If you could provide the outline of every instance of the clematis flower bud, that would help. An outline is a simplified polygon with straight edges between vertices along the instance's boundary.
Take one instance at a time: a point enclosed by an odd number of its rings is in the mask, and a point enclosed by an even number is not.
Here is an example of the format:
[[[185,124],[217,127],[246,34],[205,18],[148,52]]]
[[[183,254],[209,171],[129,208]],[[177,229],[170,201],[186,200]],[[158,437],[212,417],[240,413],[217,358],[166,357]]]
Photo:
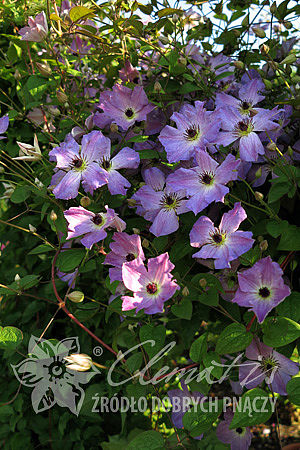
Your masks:
[[[84,299],[84,294],[82,292],[78,291],[74,291],[67,295],[67,298],[74,303],[81,303]]]
[[[56,221],[58,217],[57,216],[57,215],[53,209],[50,214],[50,220],[52,221]]]
[[[80,372],[89,370],[93,365],[93,363],[91,357],[85,354],[72,354],[64,358],[69,364],[66,365],[66,368],[76,371]]]
[[[19,149],[19,156],[17,157],[12,158],[16,160],[32,161],[36,161],[41,159],[42,157],[41,151],[39,147],[38,140],[36,134],[34,136],[34,146],[25,143],[19,142],[17,141],[20,151]]]
[[[254,26],[253,25],[252,30],[256,36],[260,38],[264,38],[266,37],[266,33],[265,32],[261,27],[257,26]]]
[[[263,240],[260,244],[259,246],[261,251],[262,251],[262,252],[267,250],[268,246],[268,242],[267,240]]]
[[[68,99],[67,95],[63,92],[62,91],[58,91],[56,95],[57,95],[57,98],[60,103],[66,103]]]
[[[189,291],[188,287],[187,286],[183,286],[185,287],[182,289],[182,295],[184,296],[188,296],[190,292]]]
[[[257,191],[255,193],[255,199],[260,202],[263,200],[264,196],[263,194]]]
[[[233,62],[234,66],[238,69],[243,70],[245,67],[244,63],[241,61],[238,60]]]
[[[49,77],[52,73],[52,71],[50,65],[46,62],[41,62],[43,63],[37,62],[36,61],[36,66],[41,74],[42,75],[46,77]]]
[[[80,201],[80,205],[85,208],[87,208],[91,203],[91,199],[89,197],[85,196],[83,197],[82,197]]]

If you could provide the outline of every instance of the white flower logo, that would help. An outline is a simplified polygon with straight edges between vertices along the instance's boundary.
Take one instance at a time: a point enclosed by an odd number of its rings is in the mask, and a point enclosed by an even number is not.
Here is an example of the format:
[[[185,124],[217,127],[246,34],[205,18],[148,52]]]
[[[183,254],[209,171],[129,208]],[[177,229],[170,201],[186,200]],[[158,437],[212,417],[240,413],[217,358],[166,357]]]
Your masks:
[[[72,353],[80,353],[80,349],[78,337],[70,337],[58,342],[55,340],[40,340],[36,336],[31,336],[28,346],[28,353],[30,357],[22,361],[16,365],[11,365],[18,380],[22,385],[33,388],[31,396],[33,409],[37,413],[47,410],[56,404],[60,406],[69,408],[71,412],[78,416],[84,399],[84,391],[80,385],[88,383],[91,379],[99,371],[93,364],[90,371],[86,372],[79,372],[69,369],[66,365],[65,357]]]

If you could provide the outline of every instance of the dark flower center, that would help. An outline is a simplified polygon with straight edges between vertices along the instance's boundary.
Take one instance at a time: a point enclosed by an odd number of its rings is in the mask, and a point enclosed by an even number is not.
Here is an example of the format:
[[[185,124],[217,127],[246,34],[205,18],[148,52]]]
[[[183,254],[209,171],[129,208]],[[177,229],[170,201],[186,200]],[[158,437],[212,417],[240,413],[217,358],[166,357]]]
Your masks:
[[[213,241],[218,244],[222,242],[222,238],[223,239],[221,234],[217,233],[215,233],[212,237]]]
[[[259,295],[264,298],[266,298],[270,296],[270,290],[266,287],[262,287],[264,288],[260,288],[259,291]]]
[[[239,129],[242,131],[247,131],[248,127],[248,124],[242,121],[241,120],[238,124]]]
[[[139,77],[135,77],[132,81],[134,82],[132,83],[138,84],[139,82]]]
[[[213,180],[213,176],[207,173],[204,173],[201,178],[202,183],[207,184],[207,185],[211,184],[212,180]]]
[[[240,427],[236,429],[236,432],[239,434],[241,434],[243,431],[244,430]]]
[[[129,118],[133,117],[134,113],[132,109],[130,108],[129,108],[125,111],[125,115]]]
[[[135,259],[135,255],[132,253],[130,253],[126,255],[126,260],[129,262],[134,260]]]
[[[84,162],[80,159],[76,158],[73,160],[73,166],[78,169],[81,168],[81,167],[83,163]]]
[[[250,106],[250,104],[249,103],[244,101],[243,103],[242,101],[242,109],[244,110],[248,110]]]
[[[187,130],[187,134],[189,138],[193,138],[195,137],[197,133],[195,129],[193,128]]]
[[[100,214],[97,214],[91,219],[94,224],[97,225],[102,225],[100,224],[104,221],[103,220]]]
[[[157,284],[155,283],[149,283],[146,287],[147,292],[150,294],[155,294],[157,291]]]
[[[105,170],[110,168],[110,161],[108,160],[103,159],[102,166]]]
[[[174,198],[170,197],[172,196],[167,196],[165,200],[165,203],[170,206],[171,205],[174,203]]]

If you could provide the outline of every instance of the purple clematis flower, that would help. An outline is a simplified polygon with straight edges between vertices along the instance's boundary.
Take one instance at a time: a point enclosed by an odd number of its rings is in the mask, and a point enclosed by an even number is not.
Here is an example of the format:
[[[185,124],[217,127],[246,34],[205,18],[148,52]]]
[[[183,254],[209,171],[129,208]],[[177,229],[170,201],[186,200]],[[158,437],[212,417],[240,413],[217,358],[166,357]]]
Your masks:
[[[118,217],[114,210],[110,209],[106,206],[106,213],[93,213],[80,206],[81,207],[72,207],[65,211],[64,210],[64,215],[68,223],[68,232],[67,239],[71,239],[76,237],[83,236],[80,241],[85,247],[91,249],[94,244],[104,239],[107,235],[105,229],[109,227],[117,229],[119,231],[123,231],[126,226],[125,222]]]
[[[247,218],[246,211],[242,208],[240,203],[235,203],[234,209],[223,215],[219,227],[215,227],[212,221],[207,216],[201,216],[194,225],[190,233],[190,238],[191,246],[201,248],[198,252],[193,255],[193,258],[211,258],[215,260],[215,269],[230,268],[230,262],[234,260],[249,250],[252,246],[254,242],[252,238],[252,232],[237,231],[241,222]]]
[[[197,151],[195,158],[198,166],[188,169],[181,168],[168,176],[167,185],[176,192],[184,190],[190,198],[185,205],[189,210],[193,211],[195,215],[201,211],[214,201],[223,203],[225,195],[229,192],[229,188],[225,185],[232,180],[236,180],[238,175],[237,171],[240,161],[235,159],[233,155],[229,154],[220,166],[206,151]]]
[[[126,178],[123,177],[118,171],[118,169],[127,168],[135,169],[139,166],[140,160],[139,154],[132,149],[128,147],[126,147],[119,151],[117,155],[110,159],[110,140],[108,145],[102,149],[103,154],[103,158],[100,164],[100,187],[107,183],[108,189],[112,195],[120,194],[125,195],[127,190],[131,185]]]
[[[224,420],[219,423],[216,430],[216,434],[218,438],[221,442],[226,444],[230,444],[231,450],[246,450],[250,447],[252,438],[252,434],[249,427],[239,427],[235,429],[231,429],[229,428],[233,418],[234,414],[232,410],[227,409],[224,415]]]
[[[261,342],[256,336],[246,350],[245,354],[248,360],[241,365],[239,371],[239,378],[241,385],[246,387],[248,389],[252,389],[265,381],[275,393],[282,395],[287,395],[286,389],[286,385],[293,375],[297,375],[299,371],[299,365]]]
[[[1,135],[6,132],[7,129],[9,125],[9,119],[8,115],[6,115],[0,118],[0,140],[5,139],[7,138]]]
[[[122,310],[125,311],[135,309],[137,312],[144,308],[145,314],[153,314],[163,312],[164,302],[171,298],[174,294],[180,288],[170,273],[176,267],[170,262],[168,253],[163,253],[157,257],[148,259],[147,269],[140,259],[136,259],[130,262],[124,263],[122,267],[122,274],[124,285],[128,289],[134,293],[133,297],[129,296],[122,296],[123,303]]]
[[[43,41],[46,37],[48,33],[48,26],[46,17],[44,10],[34,18],[30,16],[28,20],[28,26],[24,27],[19,30],[19,34],[22,36],[22,40],[28,41],[39,42]]]
[[[110,281],[112,282],[117,280],[122,281],[122,267],[123,263],[132,261],[138,259],[142,261],[145,259],[143,251],[141,244],[141,240],[139,235],[130,235],[124,232],[116,232],[113,236],[114,242],[111,242],[110,245],[111,252],[107,254],[105,259],[104,264],[109,264],[115,267],[109,269],[109,273]]]
[[[147,184],[143,186],[136,192],[132,198],[137,201],[137,205],[141,205],[142,209],[138,209],[138,213],[141,213],[145,219],[153,222],[150,228],[150,230],[156,237],[166,235],[175,232],[179,227],[178,215],[189,211],[186,207],[185,191],[180,191],[174,192],[171,188],[165,185],[165,175],[157,168],[153,167],[145,170],[144,177]]]
[[[54,186],[53,191],[56,198],[68,200],[77,197],[79,188],[81,182],[85,191],[92,194],[94,190],[103,185],[103,176],[101,172],[99,164],[108,148],[110,149],[110,140],[99,131],[93,131],[88,134],[83,136],[81,146],[75,141],[73,137],[69,135],[66,140],[60,146],[55,148],[49,152],[50,160],[56,160],[58,170],[52,178],[50,187]]]
[[[215,103],[217,108],[223,108],[232,107],[236,110],[243,116],[248,116],[252,117],[261,111],[267,111],[261,108],[254,108],[255,105],[263,100],[265,97],[258,93],[261,85],[261,79],[256,78],[241,86],[239,90],[238,98],[236,98],[223,92],[216,94],[216,99]]]
[[[114,85],[111,91],[106,91],[101,94],[99,107],[103,110],[105,116],[107,116],[111,118],[113,122],[120,126],[123,130],[127,130],[129,128],[136,122],[140,122],[146,120],[147,115],[156,107],[149,103],[143,88],[141,86],[137,86],[132,90],[122,85]]]
[[[215,117],[214,113],[207,111],[204,107],[204,102],[196,101],[195,106],[189,105],[184,105],[179,112],[174,112],[171,118],[177,124],[177,129],[168,125],[164,127],[159,136],[159,140],[165,148],[167,153],[167,158],[170,163],[177,162],[181,160],[188,160],[195,155],[195,149],[205,150],[207,145],[215,142],[220,128],[220,119]]]
[[[271,261],[273,260],[269,256],[256,262],[253,267],[242,272],[238,272],[238,277],[239,287],[232,301],[244,307],[251,307],[250,311],[253,311],[256,315],[259,323],[262,323],[270,311],[290,295],[290,289],[284,282],[282,277],[283,272],[278,263]]]
[[[183,380],[180,384],[183,389],[177,389],[169,390],[167,393],[170,399],[173,409],[171,417],[173,424],[176,428],[183,428],[183,417],[186,412],[189,411],[190,407],[198,404],[200,400],[205,396],[199,392],[195,391],[196,392],[190,392],[185,382]],[[202,435],[194,438],[199,440],[203,438],[203,433]]]
[[[254,117],[246,117],[233,107],[228,106],[218,110],[221,121],[221,126],[222,130],[218,136],[216,142],[219,145],[227,146],[236,141],[239,141],[239,151],[241,160],[246,161],[253,162],[257,160],[259,154],[264,154],[264,147],[257,133],[263,131],[271,131],[279,126],[271,120],[274,114],[278,114],[278,111],[274,112],[266,110],[256,114]]]

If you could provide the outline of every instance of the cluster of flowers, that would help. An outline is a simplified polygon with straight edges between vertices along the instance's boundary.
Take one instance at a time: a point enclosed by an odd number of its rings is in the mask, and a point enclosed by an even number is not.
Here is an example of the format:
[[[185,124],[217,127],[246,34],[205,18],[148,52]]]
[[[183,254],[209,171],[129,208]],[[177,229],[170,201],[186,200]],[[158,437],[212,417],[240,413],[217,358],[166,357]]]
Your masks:
[[[85,122],[85,129],[75,127],[62,143],[49,152],[50,160],[56,165],[50,188],[57,199],[68,200],[77,198],[81,185],[86,194],[93,195],[96,190],[106,185],[111,195],[126,195],[131,183],[119,171],[124,169],[135,174],[141,163],[139,150],[156,149],[165,163],[153,167],[149,162],[142,165],[141,173],[145,182],[134,192],[129,205],[136,208],[136,213],[151,223],[149,230],[156,237],[168,235],[179,229],[179,215],[191,212],[196,215],[215,203],[223,203],[232,183],[247,179],[254,187],[263,184],[269,171],[268,158],[274,158],[274,147],[291,113],[290,107],[268,109],[258,106],[264,99],[264,85],[258,72],[251,69],[244,74],[239,83],[235,80],[230,58],[220,55],[213,57],[202,54],[196,45],[188,44],[183,50],[188,58],[193,60],[192,70],[201,72],[204,64],[217,75],[230,72],[216,83],[217,92],[215,100],[195,101],[187,94],[183,105],[174,104],[163,111],[149,102],[143,87],[143,76],[128,60],[119,74],[123,84],[115,84],[112,89],[101,92],[97,108]],[[75,238],[88,249],[107,237],[107,228],[116,230],[103,264],[110,265],[109,274],[111,282],[119,281],[118,292],[122,297],[122,311],[143,309],[145,314],[163,313],[165,303],[181,288],[171,274],[174,267],[167,252],[146,261],[139,235],[125,233],[126,224],[113,209],[106,206],[106,211],[92,212],[79,205],[63,212],[68,224],[67,240]],[[198,249],[194,256],[198,261],[213,260],[215,270],[228,270],[238,265],[238,258],[252,248],[254,241],[251,232],[240,230],[240,225],[248,216],[238,201],[229,212],[224,213],[217,226],[206,214],[199,217],[190,229],[190,245]],[[290,288],[284,283],[282,268],[268,256],[259,260],[251,268],[238,272],[238,284],[231,301],[254,312],[259,323],[263,322],[270,311],[290,294]],[[249,361],[240,368],[240,383],[250,389],[265,380],[272,386],[273,391],[286,395],[285,384],[298,370],[298,366],[257,340],[246,351],[247,359],[261,362],[249,382]],[[228,411],[216,430],[220,440],[247,449],[252,440],[249,428],[228,429],[233,415]],[[42,12],[34,19],[30,17],[29,26],[19,30],[23,40],[42,41],[48,35],[46,16]],[[148,136],[148,140],[132,144],[132,148],[122,145],[141,133]],[[169,392],[170,399],[174,395],[192,395],[184,384],[183,390]],[[75,277],[71,274],[60,274],[61,278],[73,285]],[[174,424],[181,428],[183,413],[173,417]],[[7,122],[3,117],[0,126],[2,133]],[[128,81],[137,85],[132,89],[125,85]],[[267,377],[271,370],[276,374],[271,380]],[[221,90],[227,82],[226,94]],[[262,169],[257,177],[257,168]]]

